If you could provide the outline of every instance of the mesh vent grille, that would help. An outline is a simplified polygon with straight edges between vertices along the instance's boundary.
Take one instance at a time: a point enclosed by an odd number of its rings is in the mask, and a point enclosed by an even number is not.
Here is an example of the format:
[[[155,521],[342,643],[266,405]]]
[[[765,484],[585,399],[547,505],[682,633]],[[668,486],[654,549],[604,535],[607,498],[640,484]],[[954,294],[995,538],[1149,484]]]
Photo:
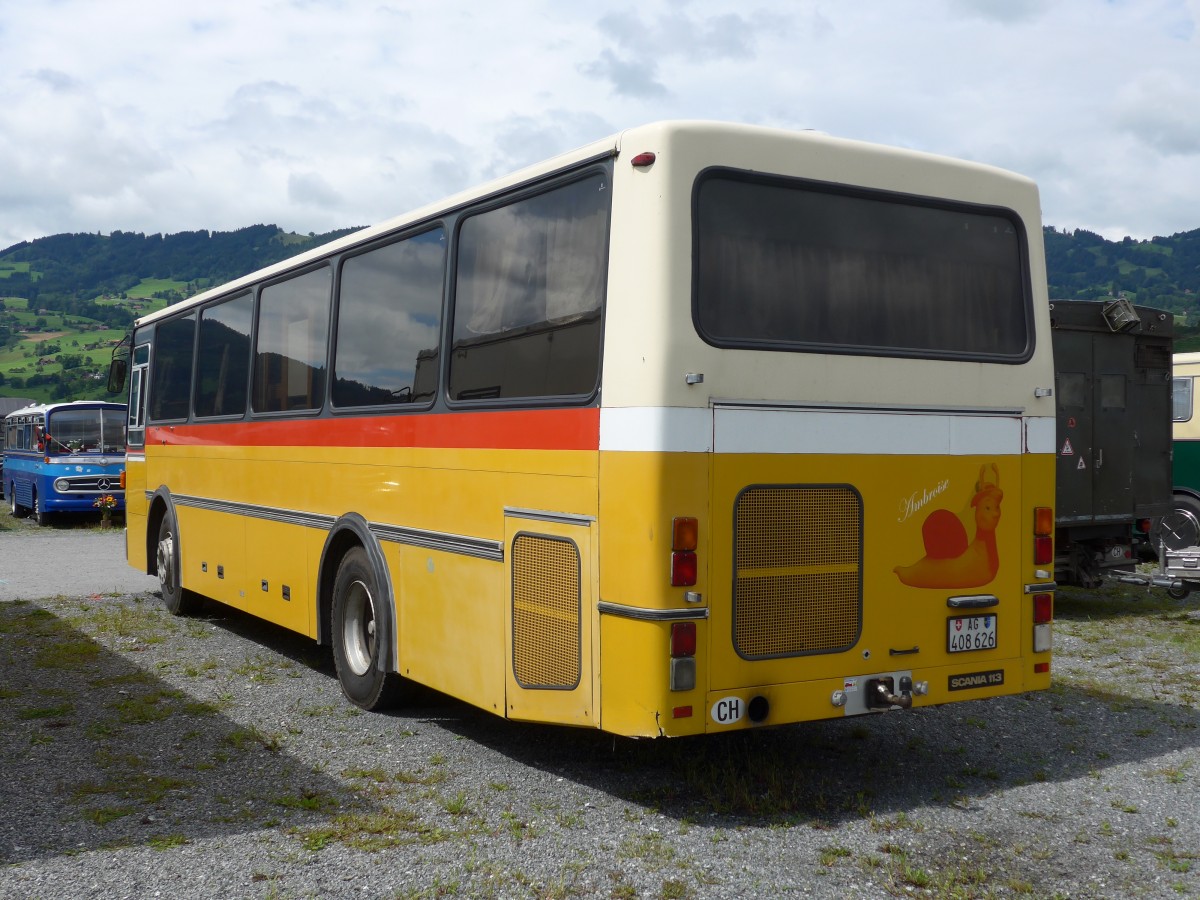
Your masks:
[[[579,684],[581,665],[581,612],[580,561],[577,547],[567,540],[538,536],[520,535],[513,540],[512,555],[513,589],[513,663],[515,678],[523,688],[573,689]]]
[[[1156,368],[1169,369],[1172,365],[1172,344],[1168,341],[1155,341],[1143,339],[1135,345],[1135,366],[1139,368]]]
[[[736,651],[745,658],[755,659],[841,651],[853,645],[861,629],[861,499],[855,490],[842,486],[765,486],[746,489],[738,499],[735,510],[734,638]]]

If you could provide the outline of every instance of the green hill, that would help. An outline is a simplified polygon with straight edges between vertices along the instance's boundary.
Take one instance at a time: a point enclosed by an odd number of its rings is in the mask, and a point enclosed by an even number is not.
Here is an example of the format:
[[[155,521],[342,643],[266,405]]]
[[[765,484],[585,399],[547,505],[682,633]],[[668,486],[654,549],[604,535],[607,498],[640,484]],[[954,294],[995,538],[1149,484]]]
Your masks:
[[[168,235],[115,232],[111,234],[60,234],[17,244],[0,251],[0,396],[27,396],[41,400],[104,397],[104,380],[114,344],[121,339],[135,317],[352,232],[349,228],[320,235],[288,233],[273,225],[255,225],[229,232],[194,231]],[[1180,317],[1176,349],[1200,349],[1200,229],[1144,241],[1109,241],[1084,229],[1066,233],[1048,225],[1043,231],[1050,298],[1101,299],[1123,295],[1137,303],[1167,309]]]
[[[1069,233],[1046,227],[1044,233],[1050,298],[1075,299],[1096,299],[1124,295],[1137,303],[1165,309],[1194,318],[1200,313],[1200,229],[1145,241],[1136,241],[1128,237],[1118,242],[1109,241],[1091,232],[1079,230]]]
[[[218,284],[305,251],[355,230],[345,229],[321,235],[287,233],[273,225],[256,225],[230,232],[186,232],[169,235],[116,232],[107,236],[96,234],[62,234],[16,244],[0,252],[0,396],[26,396],[42,401],[54,399],[92,399],[104,397],[107,368],[115,345],[128,330],[134,318]]]

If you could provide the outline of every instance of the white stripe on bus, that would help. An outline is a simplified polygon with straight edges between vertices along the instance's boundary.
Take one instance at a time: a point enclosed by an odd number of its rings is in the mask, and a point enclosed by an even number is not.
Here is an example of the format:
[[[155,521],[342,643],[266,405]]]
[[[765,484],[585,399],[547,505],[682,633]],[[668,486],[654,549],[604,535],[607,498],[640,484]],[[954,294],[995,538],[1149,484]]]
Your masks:
[[[1048,417],[900,412],[880,412],[746,408],[631,407],[601,409],[600,450],[624,452],[823,453],[858,455],[1013,455],[1055,452],[1055,419]]]

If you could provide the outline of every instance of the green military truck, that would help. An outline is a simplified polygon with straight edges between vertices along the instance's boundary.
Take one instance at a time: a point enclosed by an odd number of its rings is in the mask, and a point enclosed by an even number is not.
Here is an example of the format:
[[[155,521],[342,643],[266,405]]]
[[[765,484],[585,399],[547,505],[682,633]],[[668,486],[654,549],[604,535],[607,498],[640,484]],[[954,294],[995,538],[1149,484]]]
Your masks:
[[[1137,563],[1157,558],[1159,521],[1174,510],[1172,495],[1172,374],[1173,318],[1170,313],[1119,299],[1111,301],[1051,301],[1051,316],[1056,378],[1057,440],[1055,579],[1062,584],[1096,587],[1107,577],[1126,572],[1132,576]],[[1176,581],[1160,575],[1147,580],[1168,588]]]

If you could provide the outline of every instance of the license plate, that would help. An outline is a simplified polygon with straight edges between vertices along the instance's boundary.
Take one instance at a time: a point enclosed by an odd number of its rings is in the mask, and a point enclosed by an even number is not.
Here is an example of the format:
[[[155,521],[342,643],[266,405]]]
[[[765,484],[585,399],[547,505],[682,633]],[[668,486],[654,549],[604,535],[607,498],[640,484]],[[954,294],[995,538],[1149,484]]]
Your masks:
[[[994,649],[997,644],[997,616],[992,614],[948,618],[947,643],[948,652],[953,653],[978,650]]]

